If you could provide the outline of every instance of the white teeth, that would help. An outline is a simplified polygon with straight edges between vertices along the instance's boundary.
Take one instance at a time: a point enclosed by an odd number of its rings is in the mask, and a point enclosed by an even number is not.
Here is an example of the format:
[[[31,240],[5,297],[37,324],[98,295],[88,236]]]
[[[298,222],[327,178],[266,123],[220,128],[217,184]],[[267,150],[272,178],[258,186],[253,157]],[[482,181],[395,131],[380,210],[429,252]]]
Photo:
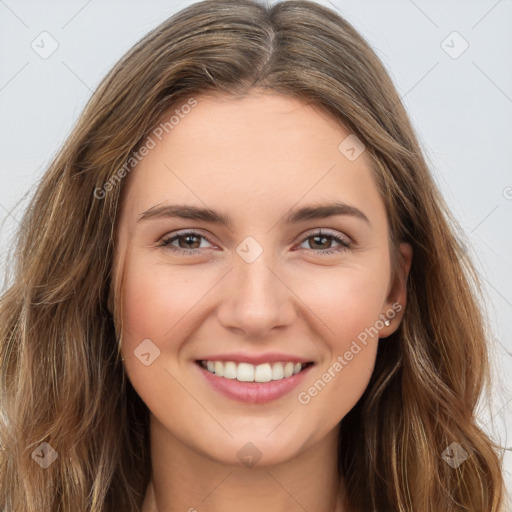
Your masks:
[[[257,382],[268,382],[272,380],[272,369],[269,363],[267,363],[256,366],[254,377],[254,381]]]
[[[237,370],[237,380],[245,382],[250,382],[254,381],[254,365],[246,363],[239,363]]]
[[[224,364],[221,362],[220,361],[216,361],[215,364],[215,374],[219,376],[219,377],[223,377],[224,375]]]
[[[210,372],[220,377],[231,379],[235,379],[242,382],[267,382],[290,377],[300,372],[304,365],[299,363],[286,362],[266,363],[258,365],[254,365],[247,363],[236,363],[232,361],[225,362],[221,361],[201,361],[201,365]]]
[[[288,362],[284,367],[284,377],[287,378],[293,375],[294,365],[294,363]]]
[[[273,364],[272,367],[272,380],[279,380],[284,378],[284,370],[283,366],[280,362],[279,364]]]
[[[235,363],[233,362],[226,362],[224,365],[224,370],[223,374],[224,378],[232,379],[236,379],[237,377],[237,367]]]

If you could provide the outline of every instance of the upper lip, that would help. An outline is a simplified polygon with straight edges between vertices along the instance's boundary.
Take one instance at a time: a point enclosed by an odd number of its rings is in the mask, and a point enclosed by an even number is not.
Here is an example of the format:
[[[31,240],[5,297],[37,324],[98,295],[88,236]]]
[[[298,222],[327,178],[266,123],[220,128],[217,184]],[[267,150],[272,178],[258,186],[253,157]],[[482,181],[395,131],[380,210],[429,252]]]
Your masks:
[[[273,353],[251,354],[241,353],[218,354],[202,357],[197,360],[202,361],[232,361],[237,363],[241,363],[243,362],[255,365],[271,362],[282,362],[305,363],[313,362],[312,360],[288,354],[271,352]]]

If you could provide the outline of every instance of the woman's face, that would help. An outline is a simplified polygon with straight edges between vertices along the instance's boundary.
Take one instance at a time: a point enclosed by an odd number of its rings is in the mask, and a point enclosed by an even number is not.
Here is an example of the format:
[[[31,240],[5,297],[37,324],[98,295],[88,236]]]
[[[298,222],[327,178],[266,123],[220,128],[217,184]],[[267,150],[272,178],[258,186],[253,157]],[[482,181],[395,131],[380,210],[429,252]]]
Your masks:
[[[120,217],[115,276],[124,281],[121,291],[123,325],[122,350],[129,379],[152,413],[152,418],[173,440],[208,458],[230,464],[273,464],[288,460],[331,435],[363,393],[372,375],[379,337],[386,337],[397,328],[405,300],[404,280],[392,279],[386,211],[370,170],[368,157],[352,136],[327,115],[289,96],[252,94],[239,100],[221,96],[197,96],[184,108],[168,115],[146,143],[147,151],[127,180]],[[401,274],[408,274],[411,252],[405,243],[400,247],[406,261]],[[391,325],[384,325],[383,317],[387,312]],[[329,211],[336,202],[337,212]]]

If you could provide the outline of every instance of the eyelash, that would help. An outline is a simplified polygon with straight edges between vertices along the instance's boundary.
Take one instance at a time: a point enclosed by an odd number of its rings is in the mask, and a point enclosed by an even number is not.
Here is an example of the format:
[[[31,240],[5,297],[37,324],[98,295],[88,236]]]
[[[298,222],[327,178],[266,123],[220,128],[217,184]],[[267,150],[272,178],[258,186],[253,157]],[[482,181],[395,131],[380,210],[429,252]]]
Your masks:
[[[322,255],[328,255],[336,253],[340,253],[344,251],[349,250],[351,245],[349,241],[331,233],[325,232],[321,231],[310,234],[301,241],[301,244],[308,239],[316,237],[324,237],[329,238],[341,244],[341,247],[322,250],[316,250],[312,249],[313,251]],[[168,248],[173,252],[189,256],[199,253],[201,249],[187,249],[177,248],[169,245],[174,241],[180,238],[193,235],[192,236],[208,240],[205,236],[199,233],[192,231],[186,231],[167,238],[163,238],[160,246]]]

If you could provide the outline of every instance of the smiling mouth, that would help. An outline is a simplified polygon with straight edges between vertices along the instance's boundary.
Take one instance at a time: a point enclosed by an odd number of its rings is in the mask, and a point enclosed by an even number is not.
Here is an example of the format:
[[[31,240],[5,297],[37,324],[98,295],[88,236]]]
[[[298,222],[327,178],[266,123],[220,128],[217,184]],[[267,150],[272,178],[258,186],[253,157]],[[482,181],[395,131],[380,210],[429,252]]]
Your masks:
[[[237,363],[233,361],[221,361],[199,360],[195,362],[210,373],[223,378],[245,382],[265,383],[266,382],[283,380],[299,373],[308,367],[314,364],[313,362],[304,363],[282,362],[265,363],[257,365],[243,362]]]

